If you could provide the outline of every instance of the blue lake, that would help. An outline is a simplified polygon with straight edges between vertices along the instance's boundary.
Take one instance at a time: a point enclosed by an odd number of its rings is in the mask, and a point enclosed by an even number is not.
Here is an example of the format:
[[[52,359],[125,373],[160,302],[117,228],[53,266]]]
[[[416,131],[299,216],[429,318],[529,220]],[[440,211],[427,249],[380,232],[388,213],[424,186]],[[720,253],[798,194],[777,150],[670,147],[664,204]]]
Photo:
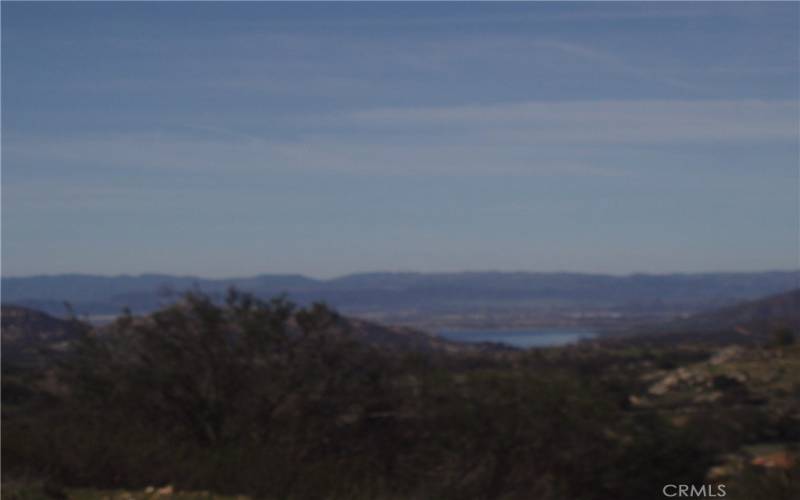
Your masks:
[[[454,331],[438,331],[440,336],[452,341],[476,343],[483,342],[491,342],[500,343],[520,348],[560,346],[571,344],[583,339],[589,339],[597,337],[596,333],[588,331],[560,330],[488,330]]]

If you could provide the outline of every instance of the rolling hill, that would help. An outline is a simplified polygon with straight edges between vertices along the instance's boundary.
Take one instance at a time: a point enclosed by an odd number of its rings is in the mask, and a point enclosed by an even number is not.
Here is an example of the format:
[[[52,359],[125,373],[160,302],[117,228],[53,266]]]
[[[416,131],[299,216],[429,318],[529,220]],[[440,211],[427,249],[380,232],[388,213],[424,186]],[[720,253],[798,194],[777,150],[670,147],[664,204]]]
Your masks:
[[[2,333],[2,358],[4,362],[13,361],[21,361],[28,362],[35,361],[41,349],[57,349],[63,347],[69,342],[79,337],[82,331],[81,326],[75,322],[56,318],[42,312],[19,306],[3,304],[1,317]]]
[[[742,302],[732,306],[705,313],[700,313],[689,318],[671,323],[674,327],[692,331],[731,330],[737,331],[746,335],[765,336],[777,328],[789,328],[796,331],[800,331],[800,288],[788,292],[769,296],[758,300]]]

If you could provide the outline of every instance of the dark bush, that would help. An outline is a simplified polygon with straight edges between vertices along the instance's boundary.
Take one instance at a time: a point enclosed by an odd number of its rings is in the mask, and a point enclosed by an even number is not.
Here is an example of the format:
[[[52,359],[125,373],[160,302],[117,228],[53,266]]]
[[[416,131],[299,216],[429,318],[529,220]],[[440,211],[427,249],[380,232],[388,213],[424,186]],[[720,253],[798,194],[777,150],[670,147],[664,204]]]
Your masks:
[[[383,496],[422,498],[616,499],[656,498],[664,482],[699,482],[709,464],[709,455],[690,438],[654,417],[632,413],[620,406],[621,381],[606,385],[594,369],[587,371],[542,359],[518,367],[487,358],[481,361],[434,355],[389,355],[354,341],[347,333],[348,323],[322,304],[299,310],[282,298],[264,302],[232,291],[223,306],[202,295],[188,295],[182,302],[143,319],[125,315],[103,333],[88,334],[58,369],[58,401],[3,423],[3,472],[53,477],[67,485],[106,488],[130,488],[169,483],[177,487],[270,498],[379,498]]]

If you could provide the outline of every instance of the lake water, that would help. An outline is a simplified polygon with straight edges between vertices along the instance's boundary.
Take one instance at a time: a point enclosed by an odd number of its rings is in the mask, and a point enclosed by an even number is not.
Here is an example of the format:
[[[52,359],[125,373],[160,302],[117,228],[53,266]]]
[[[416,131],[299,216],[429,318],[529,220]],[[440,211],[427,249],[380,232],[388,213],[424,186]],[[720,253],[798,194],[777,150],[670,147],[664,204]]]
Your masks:
[[[559,330],[483,330],[473,331],[439,331],[440,336],[452,341],[473,343],[484,342],[496,342],[520,348],[562,346],[578,342],[578,340],[596,338],[596,334],[589,331]]]

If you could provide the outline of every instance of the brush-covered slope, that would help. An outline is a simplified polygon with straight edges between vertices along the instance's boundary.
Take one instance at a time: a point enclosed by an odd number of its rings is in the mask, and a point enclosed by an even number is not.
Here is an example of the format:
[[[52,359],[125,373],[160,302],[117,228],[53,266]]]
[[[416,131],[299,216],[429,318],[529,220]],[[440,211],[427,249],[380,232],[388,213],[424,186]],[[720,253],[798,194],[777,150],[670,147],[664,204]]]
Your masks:
[[[59,319],[42,312],[27,308],[8,304],[2,304],[2,358],[4,362],[13,361],[33,361],[42,349],[57,349],[65,347],[67,343],[81,336],[82,326],[75,321]]]
[[[766,335],[778,328],[789,328],[793,330],[800,330],[800,288],[788,292],[769,296],[759,300],[747,301],[711,312],[699,314],[678,322],[674,323],[690,330],[733,330],[759,336]]]

